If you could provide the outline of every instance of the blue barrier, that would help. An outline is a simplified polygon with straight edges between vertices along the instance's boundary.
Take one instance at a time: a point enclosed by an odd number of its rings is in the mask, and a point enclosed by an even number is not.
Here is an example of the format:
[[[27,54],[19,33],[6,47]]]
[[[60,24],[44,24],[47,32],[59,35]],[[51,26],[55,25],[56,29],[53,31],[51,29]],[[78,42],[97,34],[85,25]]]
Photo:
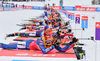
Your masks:
[[[75,11],[75,7],[67,6],[62,6],[62,10],[73,11]]]
[[[98,7],[97,6],[96,11],[100,11],[100,7]]]
[[[9,7],[5,7],[4,10],[5,11],[10,11],[10,8]]]
[[[33,9],[38,10],[43,10],[43,7],[35,6],[33,6]]]

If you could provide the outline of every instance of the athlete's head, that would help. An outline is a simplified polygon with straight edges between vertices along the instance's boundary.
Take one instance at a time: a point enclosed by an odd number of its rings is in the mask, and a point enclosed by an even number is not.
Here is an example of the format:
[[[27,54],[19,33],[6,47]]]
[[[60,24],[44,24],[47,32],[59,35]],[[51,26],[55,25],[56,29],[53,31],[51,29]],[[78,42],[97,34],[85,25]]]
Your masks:
[[[48,30],[44,31],[44,35],[45,41],[43,41],[47,44],[45,45],[52,45],[53,39],[52,33],[53,35],[54,32],[50,29],[46,29]]]

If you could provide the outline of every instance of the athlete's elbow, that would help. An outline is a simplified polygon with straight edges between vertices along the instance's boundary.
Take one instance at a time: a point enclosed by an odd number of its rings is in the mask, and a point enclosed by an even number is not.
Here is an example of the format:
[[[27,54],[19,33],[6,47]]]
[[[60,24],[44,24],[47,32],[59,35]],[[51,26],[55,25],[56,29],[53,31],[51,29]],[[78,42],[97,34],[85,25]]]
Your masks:
[[[43,53],[46,54],[48,53],[48,50],[42,50]]]
[[[43,54],[47,54],[49,52],[44,51]]]

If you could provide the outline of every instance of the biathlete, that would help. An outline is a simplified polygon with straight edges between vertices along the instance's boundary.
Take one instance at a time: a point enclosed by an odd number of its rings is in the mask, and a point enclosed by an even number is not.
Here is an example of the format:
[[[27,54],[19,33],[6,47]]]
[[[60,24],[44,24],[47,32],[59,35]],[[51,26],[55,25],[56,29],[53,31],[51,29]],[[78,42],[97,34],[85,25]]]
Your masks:
[[[22,49],[31,50],[40,50],[45,54],[49,52],[53,49],[54,49],[54,45],[50,44],[47,44],[51,41],[53,41],[53,37],[52,36],[50,37],[46,36],[45,34],[50,32],[50,30],[48,30],[44,32],[44,37],[36,40],[29,39],[31,40],[25,40],[21,42],[16,43],[6,44],[0,43],[0,47],[4,49],[20,49],[24,50]],[[51,32],[53,33],[52,30]]]
[[[43,25],[41,22],[40,25],[41,26],[27,26],[20,29],[21,30],[26,29],[33,30],[31,29],[38,30],[45,30],[51,27],[47,25]]]
[[[19,36],[24,37],[43,37],[43,35],[44,31],[38,31],[34,32],[17,32],[10,34],[6,35],[6,36],[5,40],[7,37]]]
[[[54,39],[55,35],[53,37],[53,33],[55,33],[50,29],[47,30],[44,32],[44,37],[43,37],[39,39],[35,40],[29,39],[31,40],[25,40],[21,42],[8,44],[0,43],[0,47],[4,49],[19,49],[24,50],[22,49],[26,50],[24,49],[29,50],[40,50],[45,54],[46,54],[52,50],[52,49],[56,48],[58,51],[63,52],[64,52],[75,46],[75,44],[72,44],[78,41],[77,40],[76,38],[73,38],[72,42],[68,43],[64,48],[61,48],[58,44],[58,42],[57,44],[55,40],[54,42],[55,38]]]

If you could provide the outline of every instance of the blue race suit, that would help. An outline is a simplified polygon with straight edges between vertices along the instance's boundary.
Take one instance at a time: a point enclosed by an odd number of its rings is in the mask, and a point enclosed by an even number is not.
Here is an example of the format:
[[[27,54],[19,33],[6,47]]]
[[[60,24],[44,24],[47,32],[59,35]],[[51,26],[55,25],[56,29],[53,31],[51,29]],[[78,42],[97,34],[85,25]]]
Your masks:
[[[50,27],[48,25],[44,25],[44,26],[32,27],[32,29],[44,30],[48,29]]]
[[[60,52],[64,52],[75,46],[75,44],[71,44],[73,45],[66,45],[66,46],[62,48],[59,46],[55,48]]]
[[[19,36],[32,37],[43,37],[43,32],[45,31],[35,31],[37,32],[27,33],[19,33],[15,36]]]
[[[23,49],[30,50],[29,44],[30,45],[31,44],[32,46],[30,47],[33,47],[33,51],[35,47],[34,46],[39,46],[38,49],[39,47],[38,51],[39,49],[45,54],[49,52],[53,49],[54,49],[54,45],[50,46],[52,47],[46,48],[45,47],[43,41],[43,39],[41,38],[39,39],[38,40],[37,38],[36,43],[35,40],[29,39],[31,40],[25,40],[21,42],[25,42],[27,44],[23,46],[26,46],[23,48],[18,47],[18,43],[14,43],[8,44],[0,43],[0,47],[4,49]],[[35,43],[34,45],[34,41]],[[33,43],[33,45],[32,44]]]

